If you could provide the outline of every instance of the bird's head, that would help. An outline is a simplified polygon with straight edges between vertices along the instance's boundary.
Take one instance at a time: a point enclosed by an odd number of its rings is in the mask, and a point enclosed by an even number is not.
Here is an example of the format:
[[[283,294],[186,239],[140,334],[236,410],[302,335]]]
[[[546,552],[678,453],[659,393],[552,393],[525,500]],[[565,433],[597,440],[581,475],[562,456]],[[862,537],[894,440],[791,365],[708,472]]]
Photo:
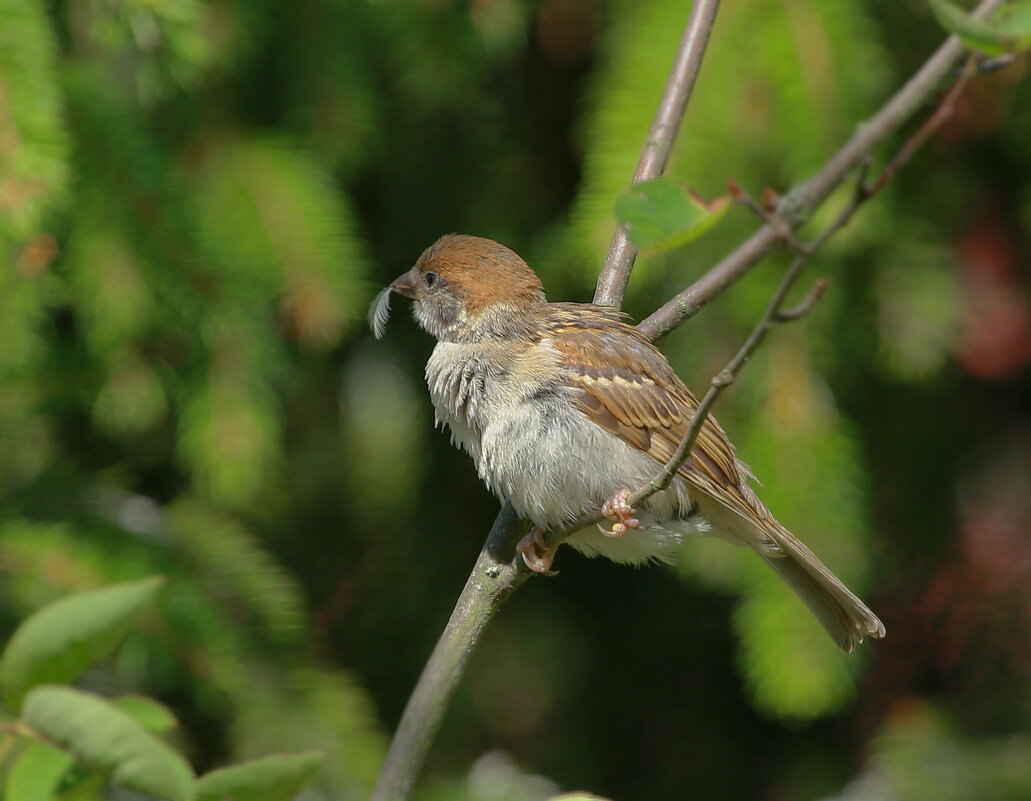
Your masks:
[[[370,310],[370,320],[377,336],[381,336],[386,320],[389,293],[401,294],[415,301],[414,314],[420,325],[440,341],[472,341],[488,338],[509,338],[525,334],[527,319],[546,302],[541,282],[532,269],[512,250],[490,239],[460,234],[449,234],[440,239],[424,251],[413,268],[396,279],[377,298]]]

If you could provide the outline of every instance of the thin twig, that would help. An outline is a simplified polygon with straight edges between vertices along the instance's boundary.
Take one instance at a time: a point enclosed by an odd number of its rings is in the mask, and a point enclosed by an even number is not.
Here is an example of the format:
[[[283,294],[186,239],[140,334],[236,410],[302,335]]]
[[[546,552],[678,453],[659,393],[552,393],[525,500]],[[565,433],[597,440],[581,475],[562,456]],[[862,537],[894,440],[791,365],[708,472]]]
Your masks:
[[[955,113],[955,103],[977,71],[975,54],[970,53],[959,76],[936,110],[904,144],[891,160],[876,181],[868,190],[870,195],[876,195],[912,157],[915,152]]]
[[[637,506],[654,494],[667,488],[688,458],[709,414],[717,399],[736,379],[740,371],[758,348],[770,330],[782,320],[780,308],[786,296],[811,256],[799,253],[786,272],[762,315],[739,350],[727,365],[711,379],[710,386],[697,407],[685,434],[673,455],[647,486],[630,495],[628,501],[631,506]]]
[[[821,298],[829,283],[827,279],[817,280],[804,300],[792,308],[781,310],[784,300],[804,268],[836,233],[845,227],[862,205],[878,194],[914,154],[953,113],[956,100],[976,72],[974,57],[971,53],[961,75],[934,112],[902,145],[872,185],[867,184],[869,158],[863,158],[850,201],[816,239],[806,244],[785,236],[796,255],[760,318],[739,350],[726,366],[711,379],[710,386],[700,402],[676,451],[649,484],[627,497],[630,506],[637,506],[652,495],[667,488],[689,456],[711,409],[722,392],[734,382],[740,372],[773,327],[780,323],[797,320],[810,312]],[[772,230],[783,230],[786,220],[773,218],[738,186],[735,199],[746,198],[745,204],[762,217]],[[561,541],[564,537],[549,539],[550,543]],[[570,532],[583,527],[578,524]]]
[[[796,228],[808,219],[826,198],[875,147],[900,127],[928,99],[965,51],[957,37],[949,37],[916,74],[866,123],[861,125],[853,137],[839,149],[816,175],[795,187],[781,198],[781,212]],[[779,232],[768,224],[758,230],[733,252],[639,324],[639,328],[654,341],[676,328],[757,264],[781,239]],[[971,16],[982,18],[1000,6],[1003,0],[983,0]]]
[[[815,241],[807,244],[799,243],[794,258],[774,292],[764,311],[741,347],[724,368],[711,379],[709,388],[694,413],[685,434],[673,455],[649,484],[629,496],[628,501],[631,506],[637,506],[652,495],[667,488],[688,458],[709,414],[717,399],[735,380],[772,328],[781,323],[797,320],[809,313],[820,299],[828,283],[826,279],[819,279],[802,302],[786,311],[781,308],[789,292],[806,266],[815,256],[832,235],[843,227],[859,207],[869,196],[860,177],[853,200]]]
[[[771,227],[782,241],[786,243],[793,251],[800,252],[804,250],[804,246],[796,237],[791,223],[788,219],[777,213],[776,208],[772,209],[757,201],[733,178],[727,180],[728,192],[733,200],[748,209],[762,221]]]
[[[830,284],[829,278],[821,278],[816,280],[812,287],[802,302],[789,309],[779,311],[776,318],[780,322],[786,322],[796,320],[810,313],[817,303],[821,300],[823,295]]]
[[[820,299],[829,282],[825,279],[818,280],[802,302],[786,311],[781,308],[787,295],[807,264],[834,233],[844,226],[858,208],[870,195],[862,187],[861,177],[853,200],[815,241],[807,244],[799,243],[794,259],[775,290],[763,313],[740,348],[724,368],[711,379],[709,388],[699,403],[684,435],[670,459],[649,483],[629,495],[627,500],[631,507],[638,506],[654,494],[667,488],[688,458],[709,414],[717,399],[734,381],[772,328],[781,323],[797,320],[809,313]],[[548,545],[556,545],[589,523],[599,522],[603,517],[599,514],[576,523],[563,531],[546,537]]]
[[[676,450],[650,482],[628,495],[627,501],[631,507],[637,507],[653,495],[664,490],[670,485],[689,456],[709,414],[720,395],[732,384],[772,328],[781,323],[797,320],[810,312],[822,296],[829,282],[825,279],[819,279],[802,302],[786,310],[781,308],[788,294],[808,262],[812,260],[831,237],[845,226],[855,213],[873,194],[866,185],[866,161],[857,177],[855,190],[850,201],[816,239],[808,243],[794,242],[794,258],[774,292],[764,311],[740,348],[724,368],[714,375],[707,391],[700,401]],[[543,536],[548,547],[559,545],[575,532],[605,519],[599,511],[577,521],[564,529],[550,532]],[[770,219],[772,228],[781,228],[781,221]]]
[[[663,174],[704,56],[710,34],[719,6],[719,0],[694,0],[672,68],[633,178],[633,184],[659,177]],[[619,225],[616,230],[604,265],[599,275],[594,300],[596,304],[620,307],[637,252],[629,240],[625,226]]]

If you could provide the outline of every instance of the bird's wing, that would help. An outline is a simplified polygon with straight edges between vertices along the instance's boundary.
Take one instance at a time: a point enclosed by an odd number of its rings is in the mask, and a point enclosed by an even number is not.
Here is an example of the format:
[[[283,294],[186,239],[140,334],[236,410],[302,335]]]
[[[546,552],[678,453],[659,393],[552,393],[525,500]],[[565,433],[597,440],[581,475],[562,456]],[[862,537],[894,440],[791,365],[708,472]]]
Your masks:
[[[578,304],[548,304],[553,307],[546,331],[559,358],[559,366],[568,384],[581,390],[578,400],[580,410],[595,423],[639,450],[648,453],[659,465],[667,463],[685,435],[699,403],[670,366],[663,354],[635,328],[624,323],[614,310]],[[734,451],[720,425],[709,415],[700,431],[690,455],[678,472],[685,480],[745,518],[765,527],[754,507],[741,495],[742,475]]]

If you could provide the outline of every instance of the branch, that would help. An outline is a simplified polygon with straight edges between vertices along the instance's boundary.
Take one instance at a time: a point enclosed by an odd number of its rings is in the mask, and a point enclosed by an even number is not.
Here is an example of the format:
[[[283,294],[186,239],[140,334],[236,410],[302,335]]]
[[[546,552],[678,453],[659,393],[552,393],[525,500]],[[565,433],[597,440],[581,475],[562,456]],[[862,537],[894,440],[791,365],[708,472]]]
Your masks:
[[[630,506],[637,506],[652,495],[667,488],[689,456],[708,415],[720,395],[732,384],[772,328],[781,323],[797,320],[809,313],[820,299],[829,283],[827,279],[818,279],[802,302],[788,310],[781,309],[786,297],[807,264],[831,236],[843,227],[855,212],[872,195],[866,190],[863,174],[858,181],[853,200],[819,238],[809,245],[795,242],[796,255],[779,283],[763,313],[734,357],[711,379],[709,388],[697,407],[686,432],[673,455],[649,484],[628,498]]]
[[[732,384],[772,328],[781,323],[797,320],[809,313],[820,299],[829,284],[827,279],[818,279],[802,302],[786,310],[782,307],[787,295],[805,267],[834,235],[845,227],[859,209],[882,190],[912,156],[954,112],[955,102],[977,71],[976,58],[971,54],[967,59],[959,78],[930,117],[907,139],[872,185],[867,184],[868,156],[863,156],[851,200],[815,240],[805,244],[795,237],[789,221],[776,213],[771,213],[735,183],[731,181],[731,193],[735,199],[751,210],[792,249],[795,255],[762,314],[737,353],[710,381],[710,387],[700,402],[678,447],[659,473],[645,486],[630,494],[627,499],[631,507],[638,506],[654,494],[667,488],[689,456],[711,408],[723,391]],[[548,546],[557,545],[587,525],[600,522],[604,517],[599,513],[576,522],[567,528],[547,535]]]
[[[782,310],[777,313],[776,320],[779,322],[786,322],[796,320],[810,313],[817,303],[821,300],[824,293],[830,284],[829,279],[821,278],[816,281],[803,301],[794,307],[787,310]]]
[[[507,596],[532,574],[519,559],[513,558],[513,545],[522,529],[520,522],[509,504],[505,504],[499,513],[443,633],[429,659],[409,700],[383,765],[371,801],[399,801],[408,798],[453,692],[464,670],[465,665],[484,629]]]
[[[816,175],[796,186],[783,196],[778,211],[793,230],[809,219],[827,197],[874,148],[895,131],[928,99],[964,52],[964,47],[956,37],[949,37],[916,74],[867,122],[861,125],[853,137],[839,149]],[[638,327],[653,340],[657,340],[676,328],[758,263],[782,238],[776,227],[766,223],[740,246],[696,281],[640,323]],[[981,19],[1001,5],[1003,0],[983,0],[972,15]]]
[[[806,265],[815,256],[830,237],[844,226],[862,204],[873,195],[865,188],[865,171],[859,177],[852,201],[815,241],[807,244],[792,239],[792,246],[797,251],[794,259],[775,290],[763,313],[736,354],[710,381],[710,386],[694,413],[683,438],[671,457],[651,481],[628,496],[627,501],[631,507],[636,507],[653,495],[667,488],[688,458],[710,412],[719,396],[732,384],[772,328],[781,323],[797,320],[809,313],[816,305],[829,283],[827,279],[819,279],[801,303],[787,310],[782,309],[785,299]],[[547,546],[557,545],[587,525],[600,522],[604,517],[600,513],[578,521],[568,528],[546,535]],[[765,219],[767,215],[748,197],[747,204]],[[770,220],[770,226],[778,227],[783,224],[781,220]]]
[[[699,71],[719,5],[719,0],[695,0],[692,7],[667,83],[633,177],[633,184],[660,177],[665,169],[683,116]],[[625,226],[618,225],[604,265],[599,275],[594,301],[597,305],[620,306],[638,252],[629,241]]]

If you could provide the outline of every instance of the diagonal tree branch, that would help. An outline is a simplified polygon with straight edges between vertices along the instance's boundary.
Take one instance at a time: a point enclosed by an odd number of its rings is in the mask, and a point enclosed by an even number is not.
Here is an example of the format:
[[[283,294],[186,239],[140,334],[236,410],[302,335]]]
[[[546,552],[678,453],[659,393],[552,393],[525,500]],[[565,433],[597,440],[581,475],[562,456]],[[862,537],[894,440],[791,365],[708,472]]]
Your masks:
[[[893,133],[924,104],[966,50],[956,37],[949,37],[913,77],[868,121],[860,126],[852,138],[838,150],[817,174],[796,186],[783,196],[778,212],[793,230],[809,219],[826,198],[871,151]],[[756,265],[782,238],[776,227],[766,223],[733,252],[640,323],[638,327],[654,341],[672,331]],[[1003,0],[983,0],[972,14],[982,18],[1003,4]]]
[[[799,319],[809,313],[822,296],[828,284],[827,279],[819,279],[802,302],[786,310],[782,308],[787,295],[806,266],[832,237],[847,225],[862,206],[881,191],[914,154],[944,123],[954,113],[956,101],[977,71],[975,58],[972,53],[967,59],[960,75],[933,113],[903,144],[872,184],[867,184],[868,154],[864,155],[850,201],[816,239],[809,243],[800,242],[794,235],[789,221],[777,214],[769,213],[734,183],[730,192],[761,218],[796,254],[774,292],[764,311],[741,347],[724,368],[711,379],[709,388],[694,413],[683,438],[669,460],[650,482],[629,495],[627,500],[631,507],[638,506],[654,494],[667,488],[689,456],[707,417],[719,396],[730,386],[770,331],[778,324]],[[604,519],[600,512],[577,521],[561,531],[551,532],[544,538],[547,546],[557,546],[575,532]]]
[[[719,6],[719,0],[694,0],[689,17],[664,91],[634,174],[633,184],[662,176],[666,166],[697,77]],[[605,262],[598,279],[594,302],[600,305],[621,306],[626,287],[638,252],[629,241],[625,227],[618,225]]]
[[[512,559],[513,544],[524,527],[509,504],[504,504],[496,519],[445,629],[431,654],[402,716],[372,796],[372,801],[401,801],[408,798],[456,686],[464,671],[465,666],[483,631],[507,596],[533,574],[518,560]]]

